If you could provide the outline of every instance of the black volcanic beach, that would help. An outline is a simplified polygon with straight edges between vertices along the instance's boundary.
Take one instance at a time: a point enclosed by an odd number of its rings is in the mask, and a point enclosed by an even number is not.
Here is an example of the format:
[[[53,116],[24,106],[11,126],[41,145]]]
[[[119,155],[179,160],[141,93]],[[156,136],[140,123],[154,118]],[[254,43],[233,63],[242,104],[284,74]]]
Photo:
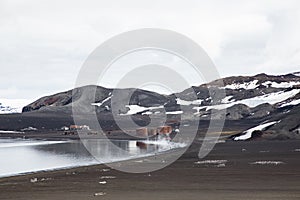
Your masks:
[[[187,152],[177,161],[164,169],[154,172],[142,174],[131,174],[117,171],[109,168],[104,165],[99,165],[47,172],[43,172],[0,179],[0,199],[37,199],[41,200],[60,199],[143,199],[147,200],[156,199],[251,199],[293,199],[295,200],[300,198],[300,162],[299,158],[300,144],[300,140],[288,140],[284,141],[249,141],[237,142],[229,141],[217,144],[208,156],[201,160],[198,159],[197,154],[199,149],[200,143],[194,142]],[[142,158],[135,161],[137,162],[126,161],[118,164],[132,167],[140,162],[147,162],[147,158]]]

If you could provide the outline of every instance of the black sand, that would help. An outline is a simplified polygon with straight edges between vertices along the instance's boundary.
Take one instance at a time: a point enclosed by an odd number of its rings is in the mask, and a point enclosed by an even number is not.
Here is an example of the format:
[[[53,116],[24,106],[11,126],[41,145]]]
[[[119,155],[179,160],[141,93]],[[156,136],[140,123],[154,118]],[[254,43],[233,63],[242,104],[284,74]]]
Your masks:
[[[194,144],[192,148],[177,161],[171,165],[161,170],[155,172],[143,174],[129,174],[113,170],[107,171],[101,170],[108,168],[103,165],[94,166],[50,172],[46,172],[0,179],[0,200],[9,199],[43,199],[47,200],[52,199],[117,199],[128,199],[132,200],[137,199],[198,199],[268,199],[300,199],[300,162],[299,158],[300,141],[296,140],[288,140],[286,141],[262,141],[234,142],[230,141],[218,144],[214,149],[204,160],[227,160],[226,165],[208,164],[195,164],[198,160],[197,155],[198,145]],[[250,164],[257,161],[278,161],[283,162],[278,164],[270,164],[264,165]],[[111,179],[101,179],[101,176],[114,176],[117,178]],[[33,178],[37,178],[38,182],[33,183],[29,181]],[[134,165],[130,162],[123,162],[122,165]],[[100,184],[99,182],[104,180],[108,182],[105,184]]]

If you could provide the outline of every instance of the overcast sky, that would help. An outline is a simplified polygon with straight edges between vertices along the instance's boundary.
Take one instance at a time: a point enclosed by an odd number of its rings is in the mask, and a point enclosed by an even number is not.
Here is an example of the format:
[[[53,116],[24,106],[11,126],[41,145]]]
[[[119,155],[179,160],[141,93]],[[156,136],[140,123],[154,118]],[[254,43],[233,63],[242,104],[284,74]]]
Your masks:
[[[300,1],[278,0],[264,1],[260,0],[236,1],[162,0],[113,0],[105,1],[97,0],[93,1],[55,0],[48,1],[28,0],[0,0],[0,65],[1,69],[0,90],[0,98],[16,98],[35,99],[39,97],[72,88],[81,66],[90,53],[100,44],[113,36],[123,32],[141,28],[159,28],[173,30],[189,37],[203,47],[215,64],[222,77],[233,75],[252,75],[263,72],[273,74],[283,74],[295,71],[300,71]],[[201,81],[193,80],[193,85],[199,85]]]

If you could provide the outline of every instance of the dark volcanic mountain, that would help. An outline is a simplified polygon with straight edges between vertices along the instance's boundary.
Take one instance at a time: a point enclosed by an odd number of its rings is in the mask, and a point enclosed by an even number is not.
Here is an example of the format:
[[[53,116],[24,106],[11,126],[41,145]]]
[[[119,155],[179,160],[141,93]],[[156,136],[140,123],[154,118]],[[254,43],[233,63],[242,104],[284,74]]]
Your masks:
[[[270,138],[278,137],[283,138],[299,138],[300,118],[299,114],[300,108],[300,77],[298,73],[277,76],[259,74],[255,76],[243,76],[229,77],[198,86],[194,86],[185,90],[182,92],[170,95],[163,95],[148,91],[137,89],[109,89],[98,86],[86,86],[49,96],[43,97],[23,108],[23,114],[19,114],[24,116],[39,115],[64,116],[71,118],[73,105],[80,112],[86,114],[96,111],[99,121],[112,122],[113,118],[111,113],[113,108],[117,111],[120,119],[124,116],[130,116],[141,122],[149,120],[149,116],[158,118],[166,113],[170,120],[181,120],[190,121],[197,120],[224,119],[227,121],[233,121],[240,122],[252,120],[258,122],[258,127],[253,130],[263,131],[270,134]],[[247,134],[250,131],[239,134],[241,135],[235,139],[248,139]],[[60,128],[61,124],[60,122],[56,128]],[[42,125],[47,127],[47,122]],[[115,125],[110,125],[111,129]]]
[[[109,111],[111,106],[117,106],[123,109],[120,111],[126,113],[128,110],[125,105],[129,94],[132,94],[130,101],[130,105],[136,105],[148,107],[161,105],[168,101],[167,97],[153,92],[137,89],[108,89],[103,87],[97,86],[89,85],[53,95],[49,96],[43,97],[32,103],[24,107],[22,111],[23,113],[32,111],[47,112],[61,112],[72,113],[72,105],[75,105],[80,108],[83,113],[92,112],[95,107],[97,108],[97,112],[102,112]],[[113,93],[116,100],[117,105],[111,105],[111,100]]]

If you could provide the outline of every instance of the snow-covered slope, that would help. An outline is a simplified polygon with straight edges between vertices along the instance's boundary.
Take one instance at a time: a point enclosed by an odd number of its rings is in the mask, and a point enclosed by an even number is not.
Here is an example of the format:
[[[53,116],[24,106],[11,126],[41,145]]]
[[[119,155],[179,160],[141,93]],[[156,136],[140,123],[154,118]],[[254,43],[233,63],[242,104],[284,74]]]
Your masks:
[[[275,108],[278,108],[286,106],[295,106],[299,104],[300,94],[300,77],[297,72],[296,74],[291,74],[276,76],[263,74],[259,74],[255,76],[246,76],[228,77],[221,80],[217,80],[200,86],[191,88],[197,93],[197,99],[195,99],[190,94],[192,89],[188,89],[179,94],[181,101],[176,102],[182,106],[190,106],[195,112],[193,113],[199,116],[203,115],[209,116],[209,111],[213,109],[217,110],[230,109],[237,105],[244,105],[249,108],[249,117],[253,117],[253,113],[250,112],[250,110],[262,105],[267,104],[271,105]],[[225,91],[226,95],[224,98],[213,102],[212,98],[210,98],[210,93],[208,88],[216,93],[221,92],[221,90]],[[248,117],[245,114],[244,117]]]
[[[246,98],[241,100],[235,100],[231,95],[230,97],[230,101],[228,104],[228,97],[226,97],[222,100],[220,104],[216,105],[195,107],[193,108],[198,111],[205,108],[206,110],[215,109],[219,110],[229,108],[237,104],[243,104],[249,107],[254,107],[258,106],[262,104],[268,103],[273,105],[274,104],[282,102],[293,97],[297,94],[300,93],[300,89],[291,89],[293,90],[275,92],[263,95],[250,98]],[[284,106],[289,105],[294,105],[298,104],[298,100],[292,101],[294,102],[284,104]]]
[[[246,140],[251,138],[252,137],[252,133],[255,131],[261,131],[279,122],[274,121],[276,122],[270,122],[259,125],[243,132],[245,134],[239,135],[241,136],[234,137],[234,140]]]
[[[22,112],[22,108],[31,102],[32,102],[31,100],[23,99],[6,99],[2,98],[4,99],[0,99],[0,114],[18,113],[20,113]]]

